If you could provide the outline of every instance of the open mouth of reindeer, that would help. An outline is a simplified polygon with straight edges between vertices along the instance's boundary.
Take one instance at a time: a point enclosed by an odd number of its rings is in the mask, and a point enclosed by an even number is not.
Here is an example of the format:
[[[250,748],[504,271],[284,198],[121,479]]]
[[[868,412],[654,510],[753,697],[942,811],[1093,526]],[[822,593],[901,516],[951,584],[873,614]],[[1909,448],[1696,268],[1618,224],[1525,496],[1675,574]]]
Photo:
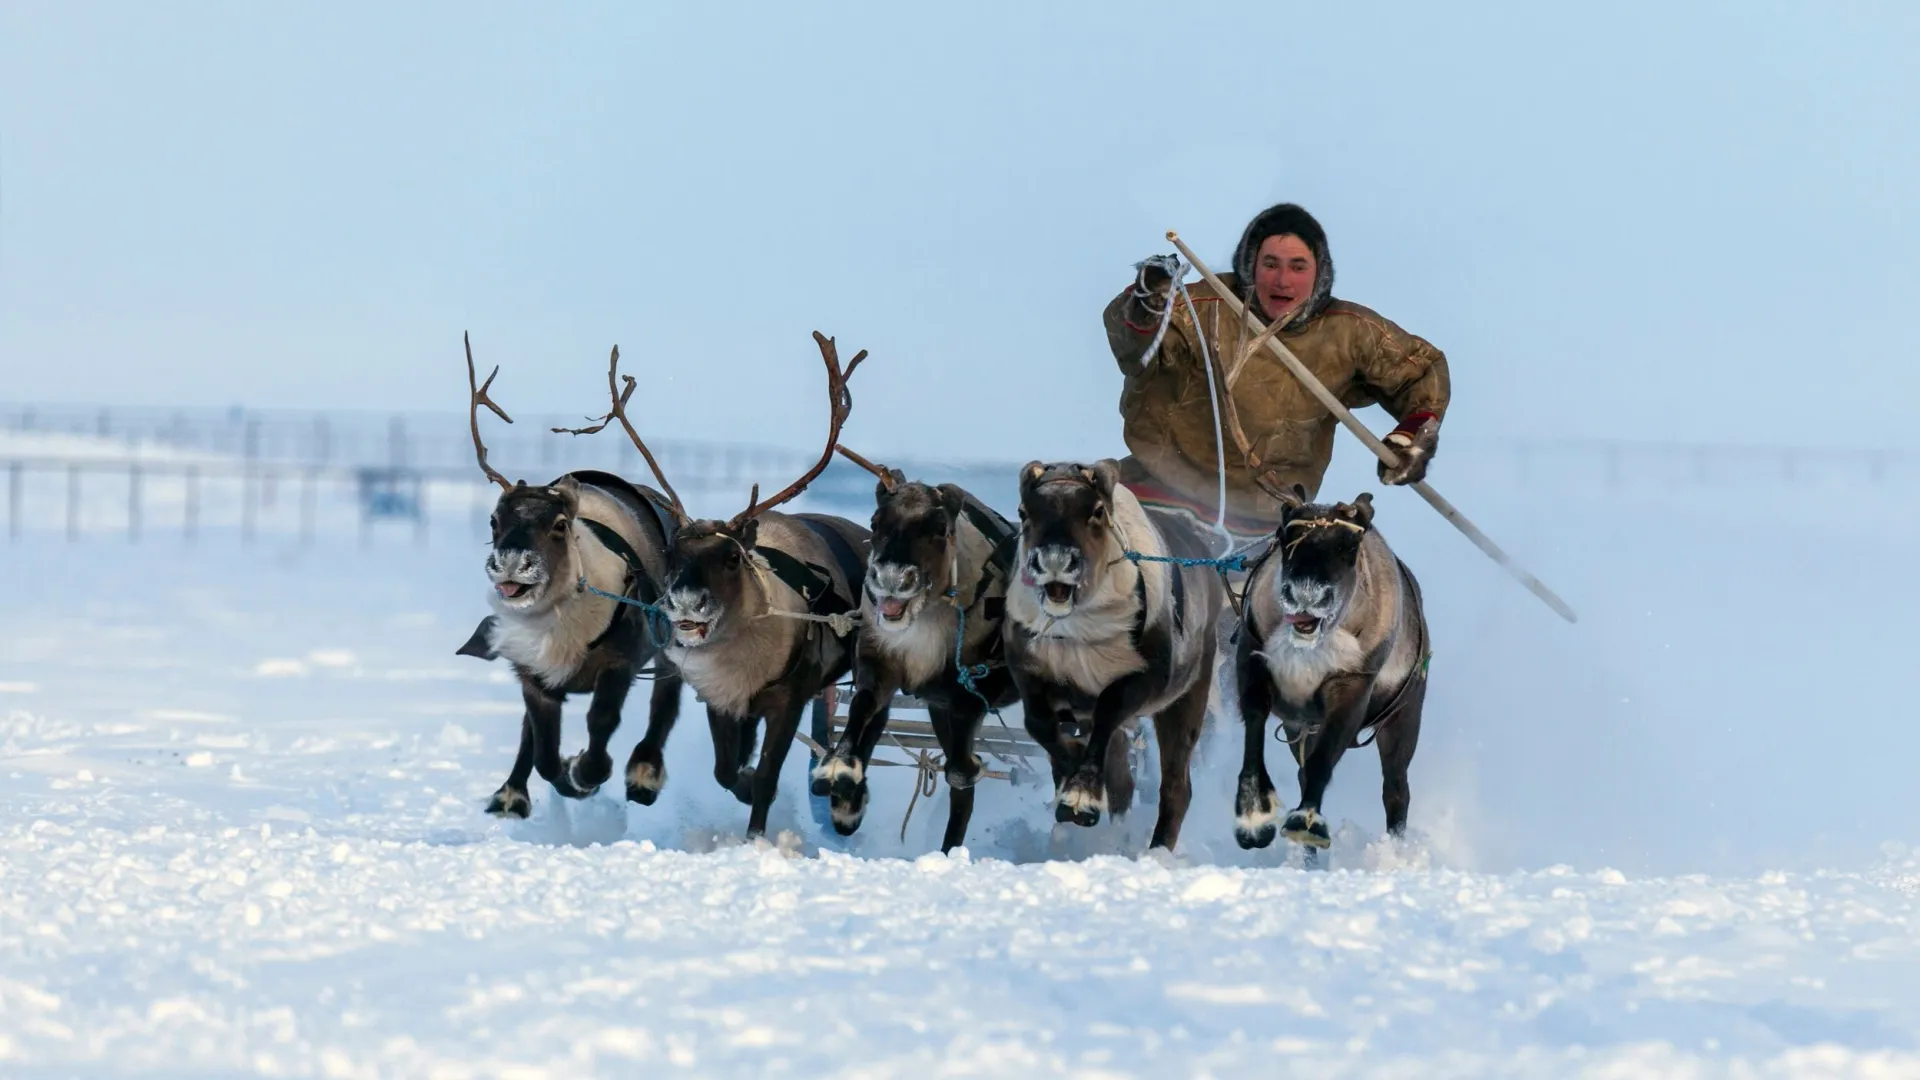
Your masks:
[[[675,639],[679,644],[687,646],[706,644],[713,626],[711,619],[679,617],[672,622]]]
[[[1312,612],[1289,612],[1285,617],[1285,621],[1294,636],[1308,639],[1318,636],[1323,620]]]
[[[501,601],[510,608],[518,608],[534,603],[538,598],[546,578],[537,571],[522,568],[506,574],[490,574],[492,587]]]
[[[877,559],[870,563],[864,588],[867,602],[873,611],[875,625],[885,630],[900,630],[910,625],[920,610],[926,593],[919,570],[912,565]]]
[[[1060,606],[1070,605],[1074,597],[1075,587],[1072,583],[1056,581],[1049,581],[1042,588],[1042,592],[1049,604]]]
[[[873,595],[872,600],[874,609],[881,623],[888,626],[902,626],[911,619],[913,597],[904,597],[896,595]]]

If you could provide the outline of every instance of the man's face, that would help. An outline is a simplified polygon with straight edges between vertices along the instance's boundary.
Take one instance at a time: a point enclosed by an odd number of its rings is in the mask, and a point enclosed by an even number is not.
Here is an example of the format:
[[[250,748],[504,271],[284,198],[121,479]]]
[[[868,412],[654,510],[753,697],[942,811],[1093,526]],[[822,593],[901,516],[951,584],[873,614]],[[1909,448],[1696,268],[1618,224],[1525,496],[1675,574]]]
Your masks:
[[[1299,237],[1288,234],[1272,236],[1264,240],[1256,254],[1254,274],[1254,297],[1269,319],[1286,319],[1312,295],[1317,269],[1313,253]]]

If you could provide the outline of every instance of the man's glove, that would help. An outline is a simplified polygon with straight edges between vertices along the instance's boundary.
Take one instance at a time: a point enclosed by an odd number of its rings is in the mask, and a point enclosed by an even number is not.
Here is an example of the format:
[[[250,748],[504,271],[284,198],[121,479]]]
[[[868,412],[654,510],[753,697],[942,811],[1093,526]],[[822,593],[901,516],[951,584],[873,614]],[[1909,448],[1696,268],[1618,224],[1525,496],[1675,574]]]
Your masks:
[[[1440,420],[1433,413],[1424,410],[1411,413],[1391,432],[1383,440],[1395,453],[1399,460],[1398,468],[1389,468],[1384,461],[1378,463],[1377,474],[1381,482],[1390,485],[1407,485],[1423,480],[1430,460],[1436,450]]]
[[[1155,317],[1163,313],[1175,278],[1184,273],[1184,267],[1176,255],[1154,255],[1136,264],[1136,281],[1130,293],[1136,304]]]

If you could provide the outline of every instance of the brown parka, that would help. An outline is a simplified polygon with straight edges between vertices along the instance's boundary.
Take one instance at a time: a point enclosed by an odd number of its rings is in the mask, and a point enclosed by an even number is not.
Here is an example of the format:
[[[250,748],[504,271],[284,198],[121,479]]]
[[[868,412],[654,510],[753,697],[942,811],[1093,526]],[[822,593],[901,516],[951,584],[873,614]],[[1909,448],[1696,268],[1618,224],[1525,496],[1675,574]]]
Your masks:
[[[1215,422],[1198,340],[1202,332],[1226,381],[1243,433],[1262,466],[1251,470],[1230,428],[1225,429],[1228,515],[1242,523],[1278,524],[1281,506],[1255,482],[1255,474],[1268,472],[1284,487],[1297,483],[1316,494],[1330,460],[1337,421],[1265,346],[1243,358],[1243,347],[1257,334],[1203,281],[1189,287],[1192,309],[1174,292],[1171,322],[1156,354],[1146,357],[1160,323],[1128,288],[1107,305],[1104,318],[1111,348],[1125,381],[1119,405],[1129,458],[1122,462],[1122,479],[1146,480],[1213,514],[1217,498]],[[1366,307],[1332,298],[1329,293],[1275,336],[1351,410],[1379,402],[1399,421],[1423,412],[1443,420],[1451,392],[1444,353]],[[1221,280],[1244,300],[1237,274],[1224,274]]]

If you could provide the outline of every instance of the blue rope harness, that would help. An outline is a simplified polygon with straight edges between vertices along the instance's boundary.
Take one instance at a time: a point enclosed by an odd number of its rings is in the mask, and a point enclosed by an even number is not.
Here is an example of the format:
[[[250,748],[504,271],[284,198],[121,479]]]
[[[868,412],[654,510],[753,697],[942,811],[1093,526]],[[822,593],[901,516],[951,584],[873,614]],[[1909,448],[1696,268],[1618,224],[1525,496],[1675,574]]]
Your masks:
[[[1125,551],[1123,557],[1137,564],[1143,562],[1167,563],[1182,567],[1208,567],[1230,572],[1242,571],[1248,568],[1248,561],[1245,553],[1235,553],[1227,556],[1214,558],[1194,558],[1151,555],[1135,551]]]
[[[612,600],[618,603],[641,609],[646,614],[645,626],[650,641],[656,649],[666,648],[664,642],[670,641],[670,622],[661,603],[649,603],[591,586],[583,576],[577,580],[576,589]]]
[[[1254,541],[1221,557],[1211,558],[1196,558],[1152,555],[1132,550],[1123,551],[1123,557],[1137,565],[1142,562],[1166,563],[1182,567],[1208,567],[1227,572],[1238,572],[1247,570],[1251,564],[1250,557],[1256,550],[1269,546],[1273,542],[1271,537]]]
[[[999,712],[977,687],[977,680],[987,677],[992,669],[987,664],[967,665],[963,662],[962,653],[965,639],[966,609],[955,602],[954,606],[957,616],[957,627],[955,639],[954,656],[958,680],[962,687],[982,702],[996,717]],[[957,600],[957,593],[950,588],[945,595],[950,602]]]

